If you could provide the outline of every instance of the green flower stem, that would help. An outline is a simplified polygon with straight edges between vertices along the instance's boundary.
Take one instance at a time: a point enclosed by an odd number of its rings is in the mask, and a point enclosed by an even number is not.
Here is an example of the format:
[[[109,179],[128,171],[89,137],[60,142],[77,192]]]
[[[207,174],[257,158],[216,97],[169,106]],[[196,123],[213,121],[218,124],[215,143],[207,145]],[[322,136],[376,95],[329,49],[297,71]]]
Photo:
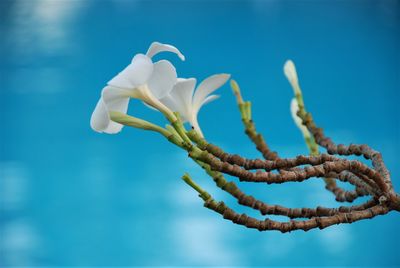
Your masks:
[[[231,79],[233,80],[230,80],[230,84],[234,94],[237,100],[237,102],[240,114],[241,114],[241,118],[243,122],[247,121],[251,119],[249,116],[250,115],[251,117],[251,113],[249,114],[247,110],[248,110],[249,107],[251,107],[251,103],[250,105],[249,102],[244,102],[244,101],[241,94],[240,88],[235,80]]]
[[[180,136],[171,125],[166,125],[167,130],[169,130],[171,134],[171,135],[165,138],[169,139],[167,140],[174,144],[183,149],[185,149],[184,144],[185,144],[184,142]]]
[[[200,197],[205,201],[206,201],[212,198],[212,196],[193,181],[188,173],[185,173],[182,177],[183,180],[190,186],[199,193],[199,197]]]
[[[245,128],[245,132],[250,139],[256,146],[257,150],[262,154],[265,159],[270,160],[276,160],[278,157],[277,153],[270,150],[264,139],[262,135],[256,131],[255,124],[252,119],[251,108],[251,102],[247,101],[245,102],[241,94],[240,88],[235,80],[231,80],[230,84],[236,99],[243,124]]]
[[[169,122],[170,122],[172,126],[168,125],[166,126],[169,131],[174,134],[173,140],[172,142],[183,149],[192,147],[191,146],[191,142],[189,138],[188,138],[186,134],[186,130],[183,124],[180,116],[178,112],[171,112],[168,110],[164,111],[161,111]]]
[[[305,137],[304,137],[308,150],[309,148],[310,154],[310,155],[315,156],[319,155],[319,148],[314,139],[312,136],[307,136]]]
[[[245,102],[245,109],[247,121],[253,120],[252,119],[251,107],[251,103],[250,101],[246,101],[248,102]]]
[[[186,133],[186,130],[183,124],[180,116],[178,112],[174,112],[174,118],[168,118],[171,124],[179,135],[183,140],[185,144],[184,146],[188,147],[189,149],[192,145],[191,141],[188,137]]]
[[[111,120],[124,125],[153,131],[160,133],[171,142],[188,152],[190,157],[205,170],[213,179],[219,174],[218,178],[216,181],[218,186],[227,185],[228,183],[219,172],[212,171],[209,165],[203,163],[196,159],[201,159],[205,152],[197,147],[193,145],[187,134],[180,117],[178,113],[174,113],[174,116],[166,116],[171,123],[171,125],[166,124],[166,129],[141,119],[117,112],[110,112]],[[210,194],[204,190],[190,178],[189,174],[186,173],[182,178],[185,182],[198,192],[200,197],[205,201],[212,199]]]
[[[150,131],[158,132],[159,133],[165,137],[172,143],[177,144],[175,145],[181,146],[182,142],[182,140],[179,135],[176,135],[176,133],[172,132],[157,125],[149,122],[120,112],[114,111],[110,111],[110,119],[115,122],[119,123],[123,125]]]
[[[211,177],[219,188],[229,193],[235,197],[241,196],[244,200],[245,195],[241,193],[236,184],[232,182],[228,182],[225,178],[222,173],[212,170],[210,165],[203,162],[198,159],[202,159],[209,153],[201,149],[195,144],[188,148],[189,147],[184,148],[189,152],[189,157],[203,169],[205,170],[207,174]],[[210,194],[204,190],[190,178],[189,174],[185,173],[182,178],[185,182],[198,192],[200,197],[205,201],[215,202]],[[200,136],[195,130],[191,130],[186,135],[194,142],[198,141],[203,140]]]
[[[177,136],[177,138],[181,141],[179,142],[183,142],[183,140],[179,134],[174,127],[168,124],[165,125],[166,129],[176,136]]]
[[[167,137],[172,134],[169,131],[159,126],[144,120],[116,111],[110,111],[110,119],[115,122],[119,123],[123,125],[129,126],[142,129],[144,130],[148,130],[158,132],[164,136]]]

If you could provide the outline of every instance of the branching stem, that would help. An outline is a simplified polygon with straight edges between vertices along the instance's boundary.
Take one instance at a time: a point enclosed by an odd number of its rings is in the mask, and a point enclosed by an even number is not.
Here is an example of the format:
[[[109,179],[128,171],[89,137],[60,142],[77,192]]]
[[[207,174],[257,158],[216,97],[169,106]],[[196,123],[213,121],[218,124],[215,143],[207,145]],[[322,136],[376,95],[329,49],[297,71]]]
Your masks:
[[[277,153],[270,150],[261,134],[257,132],[251,114],[251,103],[243,100],[239,87],[236,82],[232,80],[231,85],[237,101],[245,132],[265,159],[248,159],[236,154],[229,154],[217,146],[207,142],[200,133],[195,130],[186,131],[179,113],[165,114],[171,125],[167,125],[165,129],[146,121],[115,112],[111,112],[112,120],[119,123],[160,133],[173,143],[188,152],[189,157],[205,170],[219,188],[233,196],[239,204],[255,209],[263,215],[279,215],[288,217],[287,222],[280,222],[269,219],[259,220],[244,214],[238,214],[224,203],[215,201],[212,196],[193,180],[187,173],[183,175],[182,179],[197,192],[204,202],[204,206],[220,214],[226,219],[238,224],[261,231],[270,230],[278,230],[282,232],[289,232],[295,230],[302,230],[306,231],[315,228],[322,229],[335,224],[349,223],[385,214],[393,210],[400,211],[400,196],[394,191],[390,176],[380,153],[365,145],[336,145],[331,139],[324,136],[322,129],[316,126],[310,113],[306,111],[300,87],[295,84],[295,96],[298,102],[299,110],[297,114],[311,134],[304,135],[307,146],[310,152],[308,156],[300,155],[294,158],[280,158]],[[368,201],[358,205],[329,208],[319,206],[315,208],[289,208],[275,204],[268,204],[254,197],[243,192],[234,182],[226,180],[224,174],[234,176],[242,182],[273,183],[300,182],[315,177],[324,179],[328,190],[335,194],[337,201],[346,201],[351,202],[361,196],[367,195],[371,197]],[[343,156],[356,155],[372,160],[372,168],[359,161],[340,158],[335,155]],[[336,180],[352,184],[356,188],[351,191],[344,190],[336,185]],[[325,148],[327,153],[320,154],[319,146]]]

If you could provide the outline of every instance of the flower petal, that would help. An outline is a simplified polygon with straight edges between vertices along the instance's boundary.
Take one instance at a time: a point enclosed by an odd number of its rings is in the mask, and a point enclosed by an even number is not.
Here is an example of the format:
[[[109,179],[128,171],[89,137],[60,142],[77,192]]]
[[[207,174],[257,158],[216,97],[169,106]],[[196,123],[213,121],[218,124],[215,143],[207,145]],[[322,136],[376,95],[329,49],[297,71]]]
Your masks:
[[[164,105],[169,109],[174,112],[179,112],[179,113],[182,117],[183,120],[186,121],[185,112],[185,111],[173,97],[169,94],[168,94],[159,100]]]
[[[230,74],[220,74],[216,75],[213,75],[207,78],[200,83],[195,92],[193,100],[193,108],[198,111],[205,100],[207,96],[216,90],[224,84],[230,78]]]
[[[128,92],[127,90],[108,86],[103,89],[101,98],[97,104],[95,109],[92,115],[91,121],[91,125],[94,130],[99,132],[103,132],[111,134],[117,133],[122,130],[123,125],[117,123],[110,120],[109,111],[117,111],[122,113],[126,113],[128,108],[129,101]]]
[[[197,118],[197,114],[198,114],[202,106],[203,106],[208,103],[213,101],[214,100],[219,98],[221,96],[217,95],[211,95],[207,97],[206,97],[198,108],[199,109],[193,109],[193,114],[191,118]]]
[[[109,110],[120,111],[118,112],[126,113],[127,112],[129,100],[130,90],[114,87],[110,86],[106,86],[102,91],[101,95],[104,102]]]
[[[115,134],[119,133],[122,129],[124,125],[121,124],[110,120],[109,123],[109,124],[105,130],[102,132],[109,134]]]
[[[150,77],[153,71],[153,64],[150,58],[143,54],[138,54],[133,57],[131,64],[130,64],[116,76],[108,82],[108,85],[116,87],[123,88],[131,89],[141,85],[145,84]]]
[[[172,89],[177,80],[177,76],[175,67],[167,60],[162,60],[154,63],[154,67],[153,72],[150,78],[147,83],[148,86],[152,94],[158,99],[165,97]]]
[[[102,132],[106,129],[109,124],[110,120],[107,108],[102,98],[100,98],[92,114],[90,121],[90,125],[92,129],[98,132]]]
[[[190,118],[190,114],[192,113],[192,102],[193,94],[196,82],[196,79],[194,78],[185,79],[179,78],[177,83],[174,86],[170,93],[170,98],[174,104],[169,105],[168,103],[165,103],[166,106],[175,111],[179,112],[185,122]]]
[[[105,104],[103,99],[101,98],[98,102],[94,111],[92,115],[90,123],[93,130],[94,130],[101,133],[102,132],[110,134],[115,134],[121,131],[123,125],[120,124],[110,120],[109,110],[108,109],[106,104]]]
[[[202,106],[209,103],[209,102],[213,102],[212,101],[217,99],[221,96],[219,95],[212,95],[208,96],[202,103],[201,106]]]
[[[183,54],[175,47],[171,45],[159,43],[160,42],[153,42],[150,46],[146,54],[149,58],[151,58],[155,55],[161,52],[167,51],[168,52],[172,52],[178,55],[178,56],[183,62],[185,59],[185,58]]]

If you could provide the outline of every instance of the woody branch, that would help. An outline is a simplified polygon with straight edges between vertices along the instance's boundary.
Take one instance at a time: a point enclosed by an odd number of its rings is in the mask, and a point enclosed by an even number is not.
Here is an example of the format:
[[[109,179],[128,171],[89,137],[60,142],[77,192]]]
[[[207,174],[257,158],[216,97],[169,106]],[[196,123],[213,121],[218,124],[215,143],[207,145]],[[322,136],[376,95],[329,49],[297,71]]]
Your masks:
[[[246,133],[256,145],[266,160],[256,159],[247,159],[237,155],[228,154],[216,146],[208,143],[192,130],[187,134],[203,151],[199,154],[191,154],[209,165],[211,170],[220,171],[235,176],[242,180],[272,183],[282,183],[290,181],[300,181],[312,177],[327,177],[327,188],[335,194],[338,201],[352,201],[360,196],[371,195],[372,199],[358,206],[345,207],[343,206],[337,209],[318,207],[314,210],[309,208],[295,209],[286,208],[278,205],[271,206],[244,194],[235,186],[229,192],[238,199],[238,203],[260,210],[265,215],[271,214],[288,216],[290,218],[310,218],[314,221],[291,221],[284,223],[275,222],[268,219],[262,221],[249,217],[244,214],[240,215],[222,203],[216,203],[211,197],[203,198],[205,206],[221,214],[227,219],[250,228],[255,228],[259,230],[279,230],[283,232],[300,229],[305,230],[317,227],[321,229],[333,224],[348,223],[381,215],[398,208],[399,204],[399,197],[394,193],[388,172],[380,154],[364,145],[336,146],[328,139],[323,137],[322,130],[316,127],[309,113],[305,113],[308,120],[302,119],[307,127],[313,135],[313,139],[320,145],[326,148],[329,143],[328,153],[317,156],[299,156],[293,159],[282,159],[278,157],[277,153],[271,152],[260,134],[256,133],[253,121],[249,117],[249,103],[243,101],[236,83],[232,83],[246,129]],[[367,159],[373,159],[373,170],[359,161],[351,161],[332,156],[336,154],[341,155],[362,155]],[[346,191],[338,187],[330,180],[334,178],[348,182],[356,186],[355,191]],[[252,169],[263,169],[266,171],[253,173],[248,171]],[[303,104],[298,113],[299,117],[305,109]],[[267,173],[277,168],[280,174]],[[312,165],[303,169],[297,167],[306,164]],[[223,185],[219,185],[224,190],[228,190]],[[184,181],[190,180],[187,174]]]
[[[219,97],[210,94],[223,85],[231,76],[224,74],[212,75],[201,82],[195,89],[196,78],[177,79],[175,67],[168,61],[164,60],[153,62],[153,56],[163,51],[175,53],[182,60],[186,59],[175,46],[153,42],[146,54],[137,54],[126,68],[107,83],[92,115],[91,126],[95,131],[113,134],[118,133],[124,125],[160,133],[170,142],[185,150],[188,154],[213,180],[218,187],[235,198],[239,204],[259,211],[262,216],[279,215],[289,218],[284,222],[274,221],[267,217],[261,220],[234,211],[222,202],[218,202],[204,190],[186,173],[182,179],[199,193],[206,207],[235,223],[262,231],[269,230],[278,230],[285,233],[294,230],[309,230],[315,228],[323,229],[334,224],[350,223],[384,214],[394,210],[400,211],[400,197],[394,190],[389,172],[380,153],[365,145],[338,145],[324,135],[323,130],[316,125],[311,115],[306,109],[293,62],[287,61],[284,67],[284,72],[294,91],[294,98],[291,103],[292,116],[303,136],[310,153],[309,155],[299,155],[293,158],[282,158],[268,146],[263,136],[256,129],[252,116],[250,101],[244,101],[238,84],[231,79],[231,86],[235,95],[245,132],[263,158],[257,159],[250,159],[240,155],[228,153],[205,139],[197,119],[197,114],[202,106]],[[228,181],[224,175],[231,175],[241,182],[276,184],[283,184],[289,182],[302,182],[316,177],[325,181],[326,189],[334,194],[336,200],[340,202],[352,202],[362,196],[369,196],[370,200],[358,205],[350,205],[333,208],[318,206],[314,208],[290,208],[277,204],[268,204],[246,193],[233,181]],[[127,115],[129,98],[136,98],[162,113],[169,122],[164,128],[147,121]],[[350,160],[345,156],[362,156],[373,163],[371,167],[357,160]],[[338,186],[337,181],[348,183],[354,186],[354,190],[346,190]],[[193,127],[188,132],[183,124],[188,121]],[[319,153],[322,147],[327,153]]]

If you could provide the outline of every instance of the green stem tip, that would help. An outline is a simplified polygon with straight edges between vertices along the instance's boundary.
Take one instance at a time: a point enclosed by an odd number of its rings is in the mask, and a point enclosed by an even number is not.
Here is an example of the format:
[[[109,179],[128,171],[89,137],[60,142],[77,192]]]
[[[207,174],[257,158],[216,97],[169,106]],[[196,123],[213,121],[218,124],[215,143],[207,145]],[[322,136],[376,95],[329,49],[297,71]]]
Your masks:
[[[211,195],[204,190],[197,184],[194,182],[188,173],[185,173],[182,177],[183,180],[190,186],[199,193],[199,196],[205,201],[207,201],[210,197],[211,199]]]

